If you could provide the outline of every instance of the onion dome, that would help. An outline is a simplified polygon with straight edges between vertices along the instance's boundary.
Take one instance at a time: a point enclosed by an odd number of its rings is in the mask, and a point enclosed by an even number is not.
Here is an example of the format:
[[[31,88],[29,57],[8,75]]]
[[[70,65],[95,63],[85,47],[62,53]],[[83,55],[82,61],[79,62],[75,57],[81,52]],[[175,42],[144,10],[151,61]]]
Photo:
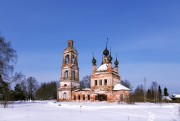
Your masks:
[[[118,67],[119,62],[118,61],[116,56],[116,59],[114,63],[115,67]]]
[[[105,50],[103,52],[104,56],[108,56],[109,54],[109,50],[108,52],[107,45],[108,40],[107,38],[106,46]]]
[[[92,60],[93,66],[96,65],[96,58],[95,60],[94,56]]]
[[[104,55],[107,56],[109,55],[109,50],[108,52],[107,46],[103,52]]]
[[[96,59],[94,57],[94,55],[92,61],[94,67],[96,64]]]

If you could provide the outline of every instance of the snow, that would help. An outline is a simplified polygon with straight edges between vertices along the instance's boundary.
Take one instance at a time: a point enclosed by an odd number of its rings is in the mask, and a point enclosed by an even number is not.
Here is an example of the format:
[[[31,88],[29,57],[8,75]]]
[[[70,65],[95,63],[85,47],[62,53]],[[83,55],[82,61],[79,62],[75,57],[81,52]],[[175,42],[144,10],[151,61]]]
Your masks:
[[[180,94],[173,94],[172,97],[176,98],[180,98]]]
[[[126,90],[130,91],[130,89],[120,84],[116,84],[113,90],[116,90],[114,91],[119,90]]]
[[[168,96],[164,96],[163,95],[162,100],[172,101],[172,99]]]
[[[164,103],[160,104],[146,103],[124,104],[101,102],[65,102],[45,101],[32,101],[28,102],[15,102],[14,104],[10,104],[8,108],[4,108],[0,107],[0,121],[180,121],[180,116],[179,112],[180,104],[174,103]]]
[[[84,88],[81,90],[86,91],[90,91],[92,89],[88,88]]]
[[[108,69],[108,64],[104,64],[100,66],[97,70],[98,71],[103,71]]]

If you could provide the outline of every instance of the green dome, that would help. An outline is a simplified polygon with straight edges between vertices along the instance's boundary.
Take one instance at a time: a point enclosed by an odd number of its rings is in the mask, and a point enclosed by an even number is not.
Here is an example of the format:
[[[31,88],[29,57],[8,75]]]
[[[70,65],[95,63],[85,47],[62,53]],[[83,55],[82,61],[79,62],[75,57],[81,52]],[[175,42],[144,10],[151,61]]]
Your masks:
[[[118,61],[116,57],[115,63],[114,61],[115,67],[118,67],[119,62]]]
[[[104,55],[107,56],[109,55],[109,50],[108,52],[107,46],[103,52]]]

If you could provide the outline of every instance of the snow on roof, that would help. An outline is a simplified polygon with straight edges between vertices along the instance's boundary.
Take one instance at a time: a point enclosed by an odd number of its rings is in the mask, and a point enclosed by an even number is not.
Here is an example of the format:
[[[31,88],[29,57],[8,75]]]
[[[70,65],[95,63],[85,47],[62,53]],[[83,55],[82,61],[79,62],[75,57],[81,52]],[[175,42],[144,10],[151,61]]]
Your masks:
[[[88,88],[84,88],[81,90],[86,91],[90,91],[92,89]]]
[[[97,70],[98,71],[103,71],[108,69],[108,64],[104,64],[100,66]]]
[[[105,94],[105,91],[96,91],[93,93],[98,94]]]
[[[73,91],[75,91],[75,92],[80,90],[81,89],[77,89]]]
[[[125,90],[130,91],[130,89],[120,84],[116,84],[113,90]]]
[[[173,94],[172,97],[175,98],[180,98],[180,94]]]
[[[164,96],[163,95],[162,100],[166,100],[171,101],[172,99],[168,96]]]

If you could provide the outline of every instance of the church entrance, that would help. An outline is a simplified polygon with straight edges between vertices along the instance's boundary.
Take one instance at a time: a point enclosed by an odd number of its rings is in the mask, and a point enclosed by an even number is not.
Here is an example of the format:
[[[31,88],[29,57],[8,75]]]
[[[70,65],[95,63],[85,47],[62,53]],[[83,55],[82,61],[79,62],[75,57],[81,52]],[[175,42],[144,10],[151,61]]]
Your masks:
[[[107,95],[103,94],[98,94],[97,96],[96,94],[95,100],[103,101],[107,101]]]

